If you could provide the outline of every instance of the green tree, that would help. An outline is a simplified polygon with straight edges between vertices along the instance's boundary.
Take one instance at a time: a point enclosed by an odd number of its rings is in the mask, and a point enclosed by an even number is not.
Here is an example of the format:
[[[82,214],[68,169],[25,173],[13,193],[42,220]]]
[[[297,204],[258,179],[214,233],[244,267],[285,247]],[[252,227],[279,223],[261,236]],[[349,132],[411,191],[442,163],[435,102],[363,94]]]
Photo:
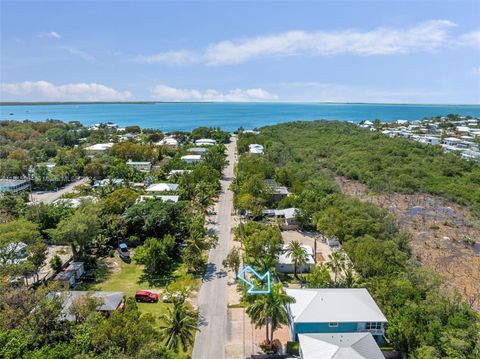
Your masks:
[[[294,298],[291,297],[284,293],[281,282],[276,284],[272,285],[270,293],[253,298],[252,302],[248,304],[246,311],[250,317],[252,324],[259,328],[265,324],[266,330],[266,340],[271,345],[273,341],[273,337],[275,330],[279,328],[282,325],[288,323],[288,315],[286,305],[294,302]]]
[[[294,240],[289,243],[287,247],[286,252],[287,257],[291,258],[294,266],[294,274],[298,279],[298,268],[302,267],[308,263],[308,255],[307,251],[303,248],[301,243],[297,240]]]
[[[47,252],[48,248],[46,244],[42,240],[38,240],[33,244],[28,247],[28,260],[33,266],[37,282],[39,279],[39,270],[44,264],[47,257]]]
[[[241,263],[241,256],[240,251],[238,247],[235,247],[231,249],[226,258],[222,263],[223,267],[227,267],[235,273],[235,279],[238,275],[239,270]]]
[[[186,303],[173,302],[173,308],[168,308],[168,312],[161,316],[162,323],[160,326],[160,337],[168,348],[179,352],[179,350],[187,351],[190,346],[193,345],[195,333],[198,329],[197,324],[197,313],[190,309]]]
[[[148,238],[143,245],[137,248],[133,258],[138,263],[144,265],[147,272],[158,275],[165,274],[170,270],[173,263],[173,258],[175,247],[175,237],[168,235],[161,239],[155,238]]]
[[[94,205],[88,205],[78,209],[72,216],[61,220],[55,229],[48,230],[47,232],[56,243],[63,244],[67,244],[71,246],[73,255],[75,259],[79,259],[87,248],[92,248],[96,243],[96,238],[99,233],[100,227],[100,222],[98,214],[98,208]]]
[[[329,260],[326,265],[333,272],[334,276],[334,282],[336,285],[338,281],[338,277],[345,269],[346,258],[344,253],[341,249],[328,255]]]
[[[306,280],[309,288],[322,288],[329,287],[331,283],[330,273],[327,267],[323,262],[314,266],[311,271],[310,275],[307,276]]]
[[[122,214],[126,209],[134,204],[139,195],[137,191],[132,189],[126,188],[119,188],[108,194],[106,198],[102,200],[101,205],[104,212],[109,213],[118,214]]]
[[[60,257],[56,254],[51,258],[51,259],[49,263],[50,265],[50,266],[54,272],[59,272],[62,268],[62,262]]]

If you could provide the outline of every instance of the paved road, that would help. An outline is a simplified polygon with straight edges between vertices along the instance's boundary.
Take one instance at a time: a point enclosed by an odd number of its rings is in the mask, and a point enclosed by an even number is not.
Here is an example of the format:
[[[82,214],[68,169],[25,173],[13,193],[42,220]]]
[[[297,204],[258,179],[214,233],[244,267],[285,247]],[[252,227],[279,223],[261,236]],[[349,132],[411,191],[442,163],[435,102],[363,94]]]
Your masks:
[[[217,224],[219,241],[217,247],[210,251],[207,270],[203,280],[199,295],[200,332],[197,332],[193,353],[193,359],[223,359],[225,356],[225,349],[227,326],[227,274],[222,265],[222,261],[226,258],[228,251],[231,232],[231,218],[233,194],[229,189],[231,183],[234,175],[233,170],[235,159],[236,136],[227,147],[229,164],[224,171],[224,177],[221,182],[222,188],[222,192],[219,198],[217,213]]]
[[[57,191],[46,191],[40,194],[33,192],[33,202],[41,203],[40,202],[47,204],[51,203],[62,196],[64,194],[71,192],[75,186],[83,184],[89,182],[88,178],[83,178],[69,184],[62,188]]]

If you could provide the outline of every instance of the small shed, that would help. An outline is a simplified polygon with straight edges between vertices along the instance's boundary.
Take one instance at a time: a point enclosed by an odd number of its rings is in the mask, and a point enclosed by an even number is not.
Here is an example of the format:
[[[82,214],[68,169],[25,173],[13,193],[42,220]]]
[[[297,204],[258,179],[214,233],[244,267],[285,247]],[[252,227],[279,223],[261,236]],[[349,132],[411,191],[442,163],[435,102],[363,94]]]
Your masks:
[[[84,266],[83,262],[73,262],[66,268],[65,272],[66,271],[74,273],[75,279],[78,279],[85,273]]]
[[[55,278],[63,287],[68,288],[75,286],[76,282],[75,272],[73,271],[63,271],[65,272],[60,272]]]

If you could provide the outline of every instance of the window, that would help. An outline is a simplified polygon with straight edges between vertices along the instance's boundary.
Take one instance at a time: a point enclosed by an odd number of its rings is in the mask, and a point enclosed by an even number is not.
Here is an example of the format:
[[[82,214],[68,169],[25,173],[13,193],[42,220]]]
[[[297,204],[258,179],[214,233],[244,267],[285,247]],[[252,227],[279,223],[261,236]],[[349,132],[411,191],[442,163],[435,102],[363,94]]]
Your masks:
[[[367,322],[365,325],[365,329],[370,330],[378,330],[382,329],[382,323],[380,322]]]
[[[329,327],[338,327],[338,322],[330,322],[329,325]]]

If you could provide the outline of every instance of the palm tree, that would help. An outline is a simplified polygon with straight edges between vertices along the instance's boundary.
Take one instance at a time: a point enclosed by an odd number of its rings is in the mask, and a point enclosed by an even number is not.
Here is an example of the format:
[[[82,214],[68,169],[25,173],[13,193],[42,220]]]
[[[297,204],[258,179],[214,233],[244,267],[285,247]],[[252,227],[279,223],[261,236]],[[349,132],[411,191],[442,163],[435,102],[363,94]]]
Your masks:
[[[329,260],[327,263],[327,265],[332,272],[334,273],[334,282],[336,285],[338,274],[345,270],[345,265],[346,259],[344,254],[343,251],[336,251],[338,252],[334,252],[328,256]]]
[[[308,254],[307,252],[300,242],[296,240],[293,240],[293,241],[289,243],[286,251],[287,257],[291,257],[294,265],[294,275],[298,278],[297,272],[299,267],[301,267],[308,263]]]
[[[287,303],[293,303],[295,300],[284,292],[281,283],[276,284],[272,285],[270,293],[263,295],[256,296],[253,302],[248,305],[246,311],[250,317],[252,323],[258,328],[265,324],[266,330],[266,339],[270,346],[272,345],[274,331],[279,328],[283,324],[288,324],[288,315],[286,307]]]
[[[178,352],[180,348],[185,352],[189,346],[193,345],[194,339],[194,333],[198,330],[197,321],[197,313],[187,307],[187,304],[176,301],[173,304],[173,308],[169,308],[167,313],[160,316],[163,322],[160,326],[160,333],[161,339],[165,341],[165,345],[170,349],[172,349]]]

